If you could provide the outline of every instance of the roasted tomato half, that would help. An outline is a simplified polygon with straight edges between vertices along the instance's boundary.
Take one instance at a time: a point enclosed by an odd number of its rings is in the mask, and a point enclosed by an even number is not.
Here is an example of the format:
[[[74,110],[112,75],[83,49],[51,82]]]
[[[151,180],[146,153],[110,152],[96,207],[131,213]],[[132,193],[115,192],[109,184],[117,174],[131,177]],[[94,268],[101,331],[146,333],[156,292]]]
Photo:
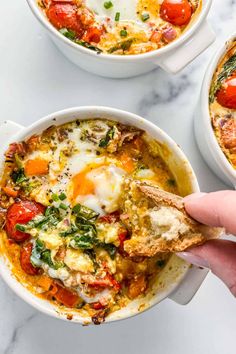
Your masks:
[[[54,26],[58,29],[66,28],[72,30],[76,33],[76,35],[80,37],[82,34],[83,30],[78,16],[77,15],[77,6],[74,5],[73,2],[61,2],[57,1],[59,2],[52,2],[48,9],[47,9],[46,13],[49,20],[52,24]]]
[[[26,240],[30,237],[30,235],[22,231],[18,230],[16,230],[16,224],[25,224],[29,222],[29,221],[39,214],[43,214],[45,209],[45,207],[38,203],[31,201],[24,200],[19,200],[9,207],[6,216],[6,227],[5,225],[6,231],[8,236],[17,242],[22,242]]]
[[[233,76],[227,79],[219,91],[218,91],[216,96],[217,98],[218,103],[224,107],[231,109],[236,109],[236,74],[233,75]]]
[[[34,267],[31,262],[30,259],[32,251],[33,246],[31,242],[30,242],[27,244],[22,248],[21,247],[20,257],[20,261],[21,267],[26,274],[31,275],[38,275],[40,270],[40,268]]]
[[[160,11],[160,15],[162,19],[176,26],[180,26],[187,25],[189,22],[191,18],[192,14],[192,8],[188,0],[164,0],[161,6]]]

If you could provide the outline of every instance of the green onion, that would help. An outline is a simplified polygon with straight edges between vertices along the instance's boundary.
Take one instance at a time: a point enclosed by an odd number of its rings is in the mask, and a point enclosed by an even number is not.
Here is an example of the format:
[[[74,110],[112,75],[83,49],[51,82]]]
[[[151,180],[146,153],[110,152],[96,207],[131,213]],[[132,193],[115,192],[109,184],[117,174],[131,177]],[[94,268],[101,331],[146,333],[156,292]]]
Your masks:
[[[59,198],[58,195],[53,193],[51,197],[53,201],[57,202],[58,200],[59,202]]]
[[[120,12],[117,12],[115,16],[115,20],[117,23],[120,19]]]
[[[141,16],[141,18],[143,22],[147,21],[150,17],[151,16],[147,13],[143,13]]]
[[[104,3],[104,8],[107,9],[111,9],[109,8],[113,7],[113,3],[111,1],[107,1],[105,2]]]
[[[16,230],[18,231],[25,232],[26,231],[26,227],[20,224],[16,224],[15,227]]]
[[[66,199],[66,194],[65,193],[61,193],[59,196],[59,199],[62,201]]]
[[[63,28],[58,31],[67,38],[71,40],[74,40],[76,38],[76,34],[75,32],[71,30],[66,28]]]
[[[65,210],[69,209],[67,208],[69,207],[65,204],[64,203],[60,203],[59,208]]]
[[[120,31],[120,36],[123,37],[127,37],[128,33],[125,29],[124,29]]]
[[[110,140],[112,140],[114,138],[115,132],[115,128],[113,127],[109,129],[105,137],[106,138],[103,138],[100,140],[99,147],[103,147],[103,148],[107,146],[109,144]]]

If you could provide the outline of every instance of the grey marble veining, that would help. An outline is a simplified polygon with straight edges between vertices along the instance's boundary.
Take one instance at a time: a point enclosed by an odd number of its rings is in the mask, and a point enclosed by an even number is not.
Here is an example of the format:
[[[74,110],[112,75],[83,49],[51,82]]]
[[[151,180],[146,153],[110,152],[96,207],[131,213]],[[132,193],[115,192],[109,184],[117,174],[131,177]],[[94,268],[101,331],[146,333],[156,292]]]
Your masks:
[[[236,0],[213,0],[213,5],[210,13],[209,20],[217,34],[217,42],[179,74],[172,76],[158,69],[146,75],[126,80],[112,80],[98,77],[85,72],[70,64],[57,50],[32,16],[25,1],[2,1],[0,28],[1,32],[0,43],[0,94],[1,120],[10,119],[23,125],[27,125],[46,114],[70,106],[95,104],[113,106],[137,113],[152,121],[170,134],[183,149],[193,165],[202,189],[208,191],[226,188],[212,173],[201,158],[194,140],[192,126],[192,119],[206,66],[221,40],[236,30]],[[168,300],[138,317],[114,324],[97,327],[82,327],[50,318],[36,311],[20,299],[0,280],[0,354],[109,354],[127,353],[170,354],[235,354],[236,302],[221,283],[210,274],[194,299],[188,306],[182,307]]]

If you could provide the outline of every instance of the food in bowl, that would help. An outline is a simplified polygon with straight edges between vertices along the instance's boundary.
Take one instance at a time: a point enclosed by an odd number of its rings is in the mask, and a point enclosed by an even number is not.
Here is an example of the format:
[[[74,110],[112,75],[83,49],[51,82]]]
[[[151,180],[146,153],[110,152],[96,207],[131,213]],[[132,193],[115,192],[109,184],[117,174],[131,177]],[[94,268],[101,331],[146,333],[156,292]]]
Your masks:
[[[144,296],[152,287],[153,282],[170,258],[171,253],[163,253],[154,257],[129,257],[124,249],[124,242],[130,236],[124,222],[126,215],[120,212],[120,199],[122,195],[122,185],[124,177],[130,177],[156,185],[165,190],[178,194],[178,188],[174,177],[159,154],[159,143],[155,141],[143,131],[130,126],[103,119],[76,120],[60,126],[52,126],[38,135],[34,135],[24,141],[11,144],[5,154],[5,161],[1,181],[0,203],[1,237],[1,251],[11,264],[12,273],[18,281],[39,297],[52,302],[62,310],[70,308],[79,312],[84,317],[89,316],[95,324],[102,323],[107,315],[125,306],[134,299]]]
[[[221,59],[215,72],[212,81],[210,91],[209,106],[212,126],[214,130],[217,140],[223,152],[232,166],[236,169],[236,40],[233,40],[230,44],[227,51]]]
[[[152,0],[114,0],[110,1],[88,0],[68,0],[64,1],[56,0],[40,0],[39,5],[44,11],[51,24],[70,40],[89,49],[107,54],[128,55],[146,53],[163,47],[167,45],[180,37],[187,27],[189,27],[201,11],[202,4],[202,0],[166,0],[162,1]]]
[[[181,252],[189,248],[203,243],[210,239],[218,237],[221,231],[220,228],[209,227],[201,224],[194,220],[187,214],[185,210],[183,198],[177,195],[170,193],[148,183],[127,178],[124,183],[124,192],[122,198],[122,210],[127,217],[124,221],[130,234],[130,238],[124,242],[124,250],[131,256],[146,256],[150,257],[163,252]]]

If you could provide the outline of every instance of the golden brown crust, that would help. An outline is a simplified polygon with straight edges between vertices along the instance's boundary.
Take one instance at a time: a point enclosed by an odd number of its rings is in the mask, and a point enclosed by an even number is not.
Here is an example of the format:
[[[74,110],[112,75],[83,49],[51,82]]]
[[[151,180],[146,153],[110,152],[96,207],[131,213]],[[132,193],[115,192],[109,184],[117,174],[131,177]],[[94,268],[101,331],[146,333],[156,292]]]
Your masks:
[[[181,223],[187,225],[188,231],[183,234],[179,233],[175,239],[168,240],[152,233],[147,225],[147,221],[145,221],[146,228],[142,226],[142,216],[138,216],[139,227],[129,222],[129,226],[132,233],[131,239],[127,240],[124,245],[125,251],[131,256],[146,256],[150,257],[158,253],[167,252],[180,252],[185,250],[190,247],[202,244],[203,243],[210,239],[219,237],[221,229],[209,227],[201,224],[192,219],[185,211],[183,199],[179,196],[169,193],[155,187],[143,183],[135,182],[135,192],[133,184],[132,187],[130,182],[126,182],[126,196],[128,187],[129,191],[129,199],[133,193],[135,205],[139,207],[137,199],[139,197],[143,198],[146,197],[149,203],[149,207],[169,207],[170,209],[174,208],[180,212]],[[137,222],[137,215],[142,215],[142,212],[138,208],[135,213]],[[125,210],[129,214],[130,208]]]

